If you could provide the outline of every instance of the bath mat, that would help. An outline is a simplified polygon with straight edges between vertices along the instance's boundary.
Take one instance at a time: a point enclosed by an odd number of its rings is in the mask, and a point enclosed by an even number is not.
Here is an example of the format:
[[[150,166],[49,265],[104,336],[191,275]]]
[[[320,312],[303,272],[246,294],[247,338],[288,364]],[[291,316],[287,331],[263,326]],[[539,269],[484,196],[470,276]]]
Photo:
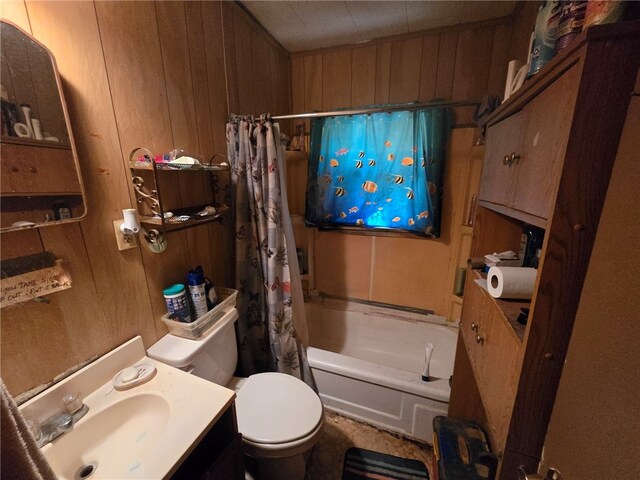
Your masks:
[[[342,480],[359,480],[364,479],[387,480],[428,480],[429,476],[427,468],[424,463],[417,460],[407,459],[363,449],[353,447],[348,449],[345,455]]]

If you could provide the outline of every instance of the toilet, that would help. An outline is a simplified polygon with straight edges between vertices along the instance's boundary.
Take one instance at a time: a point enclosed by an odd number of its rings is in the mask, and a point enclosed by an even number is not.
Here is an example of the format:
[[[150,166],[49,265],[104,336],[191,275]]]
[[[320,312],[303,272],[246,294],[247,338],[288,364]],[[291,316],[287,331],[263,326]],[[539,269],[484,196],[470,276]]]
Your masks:
[[[149,357],[220,385],[236,390],[236,411],[239,431],[242,435],[244,453],[255,460],[259,480],[283,479],[302,480],[305,475],[307,460],[321,433],[323,422],[323,407],[317,394],[302,381],[290,375],[279,373],[263,373],[253,375],[246,379],[234,377],[238,354],[234,324],[238,317],[238,312],[234,307],[201,337],[195,340],[183,338],[168,334],[150,347],[147,353]]]

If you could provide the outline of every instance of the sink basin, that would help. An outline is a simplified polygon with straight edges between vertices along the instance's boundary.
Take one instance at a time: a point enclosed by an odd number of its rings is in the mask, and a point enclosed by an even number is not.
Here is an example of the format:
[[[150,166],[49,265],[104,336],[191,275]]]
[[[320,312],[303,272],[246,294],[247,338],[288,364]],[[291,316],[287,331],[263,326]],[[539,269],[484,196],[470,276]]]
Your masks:
[[[170,405],[163,397],[153,394],[141,394],[122,399],[83,421],[79,422],[69,434],[63,435],[43,449],[46,457],[54,470],[61,478],[103,478],[107,479],[122,478],[122,472],[132,472],[142,467],[141,459],[145,457],[145,453],[153,449],[155,441],[163,432],[169,420],[170,412]]]
[[[28,419],[44,420],[60,409],[60,399],[67,393],[78,392],[89,408],[88,413],[77,422],[72,429],[53,440],[41,449],[59,479],[159,479],[171,477],[199,442],[228,408],[232,405],[235,395],[233,391],[217,385],[146,357],[141,337],[136,337],[20,406],[21,413]],[[112,380],[122,369],[141,364],[150,364],[157,369],[155,376],[145,383],[126,390],[115,390]]]

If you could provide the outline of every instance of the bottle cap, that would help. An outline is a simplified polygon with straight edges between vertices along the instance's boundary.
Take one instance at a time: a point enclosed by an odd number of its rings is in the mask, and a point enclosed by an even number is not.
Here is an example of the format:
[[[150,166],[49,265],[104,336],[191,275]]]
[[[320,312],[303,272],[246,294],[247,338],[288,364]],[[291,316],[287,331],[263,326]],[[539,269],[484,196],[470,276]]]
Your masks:
[[[204,278],[204,274],[202,266],[199,266],[194,269],[189,271],[187,274],[187,283],[192,286],[204,284],[205,280]]]
[[[183,284],[175,284],[163,290],[163,294],[168,296],[173,295],[177,295],[184,292],[185,288]]]

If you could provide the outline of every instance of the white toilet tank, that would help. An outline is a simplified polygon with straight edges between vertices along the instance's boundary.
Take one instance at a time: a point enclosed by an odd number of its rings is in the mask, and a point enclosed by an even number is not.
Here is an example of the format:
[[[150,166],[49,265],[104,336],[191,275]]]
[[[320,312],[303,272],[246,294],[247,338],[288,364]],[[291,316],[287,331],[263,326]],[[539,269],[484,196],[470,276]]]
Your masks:
[[[183,370],[220,385],[225,386],[230,381],[236,368],[238,354],[234,324],[238,317],[237,308],[232,308],[201,337],[195,340],[183,338],[168,334],[149,348],[147,355],[151,358]]]

